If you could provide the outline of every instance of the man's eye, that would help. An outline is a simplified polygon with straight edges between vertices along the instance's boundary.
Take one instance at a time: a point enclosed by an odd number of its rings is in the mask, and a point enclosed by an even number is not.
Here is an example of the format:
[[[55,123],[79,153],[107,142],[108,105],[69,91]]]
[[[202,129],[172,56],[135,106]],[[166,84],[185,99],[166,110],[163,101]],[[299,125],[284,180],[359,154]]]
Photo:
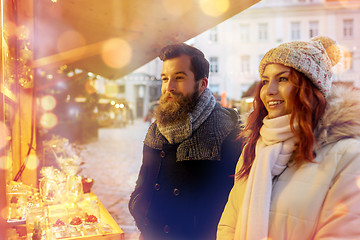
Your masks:
[[[177,76],[176,78],[177,80],[181,80],[185,78],[182,76]]]
[[[167,78],[162,78],[162,81],[167,81],[169,79]]]

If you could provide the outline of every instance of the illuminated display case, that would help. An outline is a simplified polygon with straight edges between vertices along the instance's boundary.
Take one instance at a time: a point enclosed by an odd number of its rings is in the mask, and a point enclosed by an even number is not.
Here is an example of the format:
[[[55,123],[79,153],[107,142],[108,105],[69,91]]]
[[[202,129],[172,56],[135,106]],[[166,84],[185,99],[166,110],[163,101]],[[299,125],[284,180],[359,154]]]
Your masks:
[[[1,50],[0,104],[0,196],[7,196],[0,198],[0,239],[28,239],[26,231],[31,219],[32,214],[29,210],[29,204],[36,204],[35,198],[39,198],[40,169],[44,166],[41,148],[37,144],[36,108],[37,100],[34,87],[36,81],[33,75],[34,70],[31,66],[33,56],[31,48],[33,40],[32,17],[33,1],[2,1],[0,12],[2,37],[0,38]],[[102,219],[100,231],[89,224],[82,224],[82,234],[78,236],[69,236],[60,239],[124,239],[124,233],[94,194],[90,192],[85,194],[82,198],[83,202],[89,202],[96,201],[99,211],[98,219]],[[50,221],[50,207],[42,202],[38,207],[43,207],[39,218],[47,220],[41,223],[51,228]],[[20,185],[25,187],[21,187],[21,192],[17,189]],[[35,214],[37,208],[33,205]],[[83,219],[90,219],[85,215]],[[63,203],[57,203],[59,207]]]

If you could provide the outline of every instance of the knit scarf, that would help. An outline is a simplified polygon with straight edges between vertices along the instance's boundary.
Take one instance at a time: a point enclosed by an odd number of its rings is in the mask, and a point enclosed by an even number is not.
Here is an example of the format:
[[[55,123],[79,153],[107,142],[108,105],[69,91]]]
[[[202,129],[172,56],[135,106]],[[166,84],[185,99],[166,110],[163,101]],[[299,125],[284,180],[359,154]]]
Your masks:
[[[268,235],[269,217],[272,188],[272,178],[282,173],[286,167],[291,155],[295,149],[295,145],[297,140],[290,128],[290,115],[285,115],[274,119],[264,118],[262,127],[260,131],[260,137],[256,145],[255,152],[255,158],[247,181],[243,182],[246,186],[242,204],[241,213],[238,219],[235,235],[235,240],[254,240],[267,239]],[[297,129],[297,124],[294,128]]]
[[[170,144],[176,144],[181,142],[191,136],[192,132],[196,130],[209,116],[215,107],[216,101],[210,90],[207,87],[202,93],[199,98],[194,109],[189,115],[187,119],[183,122],[171,124],[164,125],[157,123],[160,133],[167,139]]]

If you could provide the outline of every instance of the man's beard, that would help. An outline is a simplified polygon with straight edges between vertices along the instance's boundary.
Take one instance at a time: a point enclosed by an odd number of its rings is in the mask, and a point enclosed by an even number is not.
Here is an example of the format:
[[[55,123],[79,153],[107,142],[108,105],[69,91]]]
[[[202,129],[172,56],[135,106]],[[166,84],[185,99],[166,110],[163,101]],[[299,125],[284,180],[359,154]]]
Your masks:
[[[195,107],[200,94],[200,91],[196,88],[194,93],[190,96],[185,96],[180,93],[173,94],[168,92],[160,96],[160,103],[158,107],[154,111],[155,118],[159,124],[166,125],[185,121],[189,117],[188,113],[192,112]],[[173,101],[169,101],[169,95],[171,96]]]

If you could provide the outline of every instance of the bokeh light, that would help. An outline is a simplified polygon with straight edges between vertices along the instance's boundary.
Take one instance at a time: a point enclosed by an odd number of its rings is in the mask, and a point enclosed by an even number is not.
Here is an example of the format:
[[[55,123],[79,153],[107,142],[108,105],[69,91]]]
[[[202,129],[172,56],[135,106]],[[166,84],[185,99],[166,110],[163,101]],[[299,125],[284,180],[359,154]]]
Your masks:
[[[201,10],[207,15],[213,17],[218,17],[224,13],[228,10],[230,5],[228,0],[200,0],[199,2]]]
[[[340,52],[341,56],[340,60],[333,68],[333,72],[338,75],[340,75],[351,69],[351,67],[353,63],[353,57],[350,50],[346,47],[342,45],[338,45],[339,49],[340,47]]]
[[[163,5],[165,9],[170,15],[175,16],[181,16],[185,14],[190,11],[193,7],[193,0],[184,0],[180,1],[176,0],[162,0]]]
[[[360,190],[360,176],[359,176],[356,181],[357,186]]]
[[[26,166],[27,169],[33,170],[37,168],[39,164],[39,160],[37,156],[34,154],[30,154],[28,157],[27,163]]]
[[[59,36],[57,44],[57,49],[59,53],[82,47],[86,45],[86,41],[84,37],[78,32],[73,30],[69,30],[64,32]]]
[[[112,38],[104,43],[103,45],[102,52],[102,58],[105,63],[106,64],[110,67],[115,68],[121,68],[127,65],[130,61],[132,57],[132,49],[128,42],[120,38]]]
[[[25,40],[29,38],[30,34],[30,29],[27,27],[23,25],[19,26],[16,30],[16,33],[17,37],[21,40]]]
[[[51,95],[47,95],[43,97],[42,97],[40,101],[41,107],[46,111],[50,111],[54,109],[57,103],[56,99],[52,96]]]
[[[48,112],[49,113],[45,113],[41,116],[40,121],[41,126],[43,126],[45,128],[50,129],[56,126],[58,122],[58,119],[56,115]]]
[[[85,91],[90,94],[92,94],[96,92],[97,90],[95,86],[95,81],[93,80],[87,80],[84,85]]]

